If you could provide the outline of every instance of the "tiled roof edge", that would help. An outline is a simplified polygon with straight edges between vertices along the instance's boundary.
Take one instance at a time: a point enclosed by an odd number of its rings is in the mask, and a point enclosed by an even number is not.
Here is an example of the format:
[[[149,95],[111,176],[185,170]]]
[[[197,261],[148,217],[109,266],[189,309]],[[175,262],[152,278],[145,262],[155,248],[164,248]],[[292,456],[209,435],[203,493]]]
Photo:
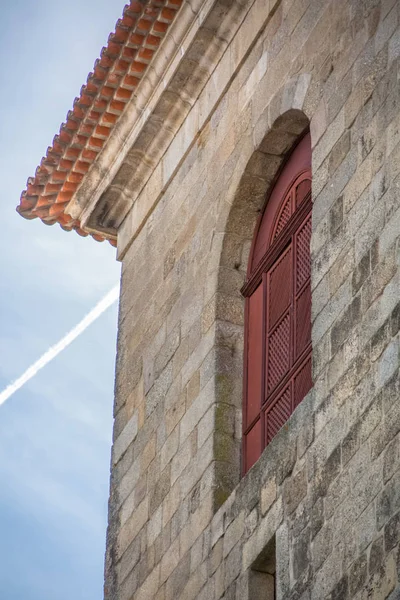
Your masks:
[[[108,239],[112,245],[116,245],[116,237],[85,232],[78,219],[73,219],[68,213],[68,206],[73,196],[102,149],[115,125],[134,94],[156,51],[176,15],[183,0],[133,0],[124,7],[122,18],[117,21],[114,33],[110,34],[107,45],[102,51],[80,92],[59,131],[36,170],[34,177],[28,178],[26,189],[22,192],[17,212],[27,219],[39,218],[47,225],[58,223],[66,231],[74,230],[82,236],[90,235],[99,242]]]

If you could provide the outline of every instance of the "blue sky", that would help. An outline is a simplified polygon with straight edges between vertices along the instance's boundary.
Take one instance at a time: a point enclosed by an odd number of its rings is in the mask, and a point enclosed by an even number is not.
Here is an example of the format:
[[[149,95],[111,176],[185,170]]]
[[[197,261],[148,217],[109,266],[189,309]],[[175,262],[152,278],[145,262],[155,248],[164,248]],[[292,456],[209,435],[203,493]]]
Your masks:
[[[0,64],[3,84],[0,99],[0,204],[1,208],[0,265],[0,387],[4,388],[81,319],[119,279],[119,268],[113,247],[62,230],[57,226],[47,227],[38,220],[26,221],[15,213],[20,193],[58,129],[121,12],[124,4],[107,0],[69,0],[66,4],[49,0],[14,0],[1,3]],[[0,599],[8,600],[98,600],[102,598],[103,568],[109,477],[117,308],[115,304],[77,340],[0,408]]]

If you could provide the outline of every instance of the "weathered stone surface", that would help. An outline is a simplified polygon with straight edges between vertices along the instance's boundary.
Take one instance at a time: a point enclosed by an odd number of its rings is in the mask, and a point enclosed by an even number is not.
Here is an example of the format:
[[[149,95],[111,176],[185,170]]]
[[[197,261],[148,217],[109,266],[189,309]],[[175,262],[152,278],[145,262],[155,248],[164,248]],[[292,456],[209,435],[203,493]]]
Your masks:
[[[400,200],[399,3],[394,0],[275,0],[226,2],[215,0],[203,6],[183,1],[182,23],[193,23],[188,11],[195,11],[197,21],[180,54],[168,34],[159,50],[165,69],[165,92],[159,88],[162,69],[142,84],[156,88],[159,100],[150,104],[124,168],[124,199],[132,206],[118,232],[119,255],[123,262],[116,387],[114,440],[106,576],[106,600],[308,600],[384,600],[397,598],[400,581],[396,566],[400,552],[400,438],[399,381]],[[313,146],[312,321],[314,387],[248,473],[240,478],[245,303],[241,295],[254,230],[274,180],[289,151],[309,126]],[[160,134],[155,122],[166,135],[159,147]],[[276,599],[271,583],[276,574]]]

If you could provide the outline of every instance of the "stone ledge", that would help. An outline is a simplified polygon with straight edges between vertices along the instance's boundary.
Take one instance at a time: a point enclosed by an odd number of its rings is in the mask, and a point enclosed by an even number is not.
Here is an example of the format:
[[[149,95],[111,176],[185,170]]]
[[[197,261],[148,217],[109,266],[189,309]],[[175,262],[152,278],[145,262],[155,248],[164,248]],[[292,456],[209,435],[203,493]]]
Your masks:
[[[262,514],[267,513],[274,504],[277,497],[277,489],[292,471],[297,461],[302,459],[308,447],[312,444],[314,437],[315,391],[313,387],[295,410],[285,424],[265,449],[258,460],[244,476],[215,514],[211,526],[212,531],[217,532],[220,528],[218,524],[222,515],[228,513],[239,514],[242,509],[248,509],[255,502],[260,502]],[[212,542],[213,546],[216,542],[219,534],[215,533]],[[285,457],[284,462],[281,457]]]
[[[179,16],[174,22],[141,82],[136,95],[126,108],[123,116],[114,129],[103,151],[80,187],[68,209],[73,218],[79,218],[86,232],[115,236],[119,227],[166,148],[179,129],[199,93],[188,93],[189,82],[203,81],[202,88],[219,58],[221,45],[226,46],[236,30],[241,16],[247,9],[248,1],[235,2],[229,7],[218,0],[192,0],[181,7]],[[224,12],[230,16],[228,20],[221,17]],[[132,194],[132,178],[134,183],[134,189]]]
[[[208,67],[207,82],[192,98],[190,108],[182,119],[174,123],[174,131],[169,146],[156,164],[148,170],[148,179],[139,181],[140,186],[129,186],[129,196],[132,207],[118,231],[118,259],[121,260],[170,183],[185,157],[207,124],[219,104],[221,98],[239,71],[242,64],[256,43],[263,30],[282,0],[255,0],[242,18],[236,11],[231,14],[229,31],[223,35],[229,34],[229,41],[222,44],[223,52],[216,52]],[[165,136],[165,130],[161,129],[156,135],[154,146]],[[265,57],[261,57],[261,64],[256,66],[256,71],[261,73],[265,67]],[[139,158],[144,165],[143,156]],[[223,27],[228,28],[226,22]],[[223,39],[222,33],[218,36]]]
[[[171,79],[184,52],[184,48],[189,46],[206,15],[213,5],[214,0],[193,0],[182,7],[176,20],[171,27],[168,35],[157,52],[148,71],[143,79],[136,95],[126,108],[122,117],[110,136],[106,146],[76,194],[69,208],[69,213],[75,218],[80,217],[87,231],[96,231],[95,224],[89,223],[91,215],[101,196],[110,184],[124,160],[128,152],[146,121],[164,89]]]

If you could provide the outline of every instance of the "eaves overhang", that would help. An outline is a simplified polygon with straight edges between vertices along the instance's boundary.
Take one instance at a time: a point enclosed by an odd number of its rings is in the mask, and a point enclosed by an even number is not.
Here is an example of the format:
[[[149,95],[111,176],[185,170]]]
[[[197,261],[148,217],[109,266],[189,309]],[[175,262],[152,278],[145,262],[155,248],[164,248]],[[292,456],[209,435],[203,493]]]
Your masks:
[[[124,7],[122,18],[117,21],[114,33],[110,34],[107,45],[102,51],[80,92],[60,129],[32,177],[28,178],[26,189],[22,192],[17,210],[26,219],[40,218],[45,224],[51,225],[57,223],[67,231],[74,230],[84,237],[90,233],[98,242],[107,239],[116,246],[116,231],[111,228],[87,231],[82,222],[82,211],[76,209],[76,193],[82,199],[82,188],[92,176],[91,171],[107,147],[115,131],[119,131],[119,125],[128,107],[136,104],[138,90],[179,10],[182,0],[133,0]]]
[[[102,152],[76,193],[69,207],[70,214],[74,217],[80,216],[82,226],[88,231],[108,235],[118,235],[118,259],[122,259],[128,248],[138,234],[208,121],[217,105],[223,88],[227,87],[235,76],[247,44],[240,38],[232,58],[228,48],[257,0],[184,0],[177,19],[173,23],[137,90],[134,102],[130,102]],[[278,0],[263,0],[266,14],[270,16]],[[209,97],[206,89],[210,82],[214,90]],[[254,31],[253,17],[250,17],[249,28]],[[207,99],[202,103],[200,99],[206,93]],[[143,194],[151,200],[143,202]],[[221,73],[215,76],[217,65]],[[265,23],[258,24],[263,29]]]
[[[204,130],[226,89],[235,78],[243,62],[278,6],[281,0],[142,0],[132,2],[125,7],[123,15],[88,80],[60,132],[22,194],[18,212],[28,219],[39,217],[46,224],[58,223],[66,230],[74,229],[81,235],[91,235],[97,240],[107,239],[116,247],[118,238],[118,259],[122,258],[165,191],[191,147]]]

